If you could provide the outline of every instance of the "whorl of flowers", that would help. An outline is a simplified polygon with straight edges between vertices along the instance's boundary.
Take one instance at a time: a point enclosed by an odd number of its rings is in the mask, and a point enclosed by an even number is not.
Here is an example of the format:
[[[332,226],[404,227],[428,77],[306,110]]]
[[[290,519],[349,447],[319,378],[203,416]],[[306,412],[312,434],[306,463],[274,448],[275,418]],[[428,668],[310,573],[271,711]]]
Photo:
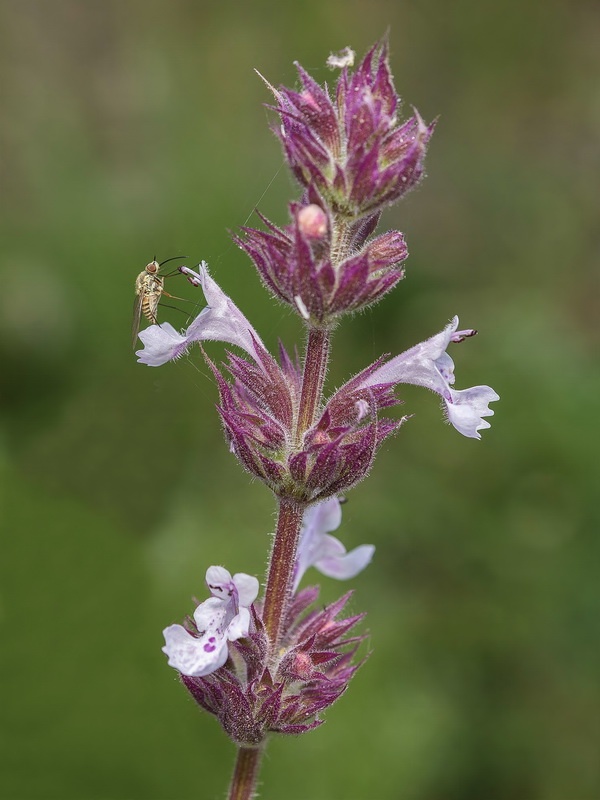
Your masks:
[[[258,591],[257,579],[241,572],[233,576],[224,568],[213,566],[206,571],[206,582],[212,596],[197,606],[193,616],[186,619],[185,626],[174,624],[163,630],[168,664],[179,671],[182,681],[199,705],[218,718],[227,734],[238,744],[252,746],[261,742],[269,732],[302,734],[322,724],[319,714],[341,696],[360,664],[351,664],[359,643],[365,638],[364,634],[349,636],[350,631],[365,615],[360,614],[338,619],[353,592],[348,592],[338,601],[318,611],[308,611],[318,600],[319,588],[312,586],[295,592],[288,608],[277,653],[273,656],[261,617],[262,605],[255,602]],[[340,541],[329,534],[341,523],[341,506],[337,497],[307,509],[295,562],[295,589],[309,567],[341,580],[353,577],[365,568],[373,557],[373,545],[362,545],[348,553]]]

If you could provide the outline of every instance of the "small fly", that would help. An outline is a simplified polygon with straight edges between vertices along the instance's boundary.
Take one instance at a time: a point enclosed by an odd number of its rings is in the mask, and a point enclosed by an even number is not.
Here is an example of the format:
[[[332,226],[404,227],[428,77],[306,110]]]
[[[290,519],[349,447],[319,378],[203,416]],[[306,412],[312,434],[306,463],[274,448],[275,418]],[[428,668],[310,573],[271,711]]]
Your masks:
[[[147,265],[137,277],[135,284],[135,296],[132,329],[132,344],[135,351],[142,315],[153,324],[157,324],[157,308],[162,295],[174,297],[164,290],[164,280],[166,276],[159,276],[158,273],[161,266],[168,262],[182,257],[173,257],[159,263],[155,259]]]

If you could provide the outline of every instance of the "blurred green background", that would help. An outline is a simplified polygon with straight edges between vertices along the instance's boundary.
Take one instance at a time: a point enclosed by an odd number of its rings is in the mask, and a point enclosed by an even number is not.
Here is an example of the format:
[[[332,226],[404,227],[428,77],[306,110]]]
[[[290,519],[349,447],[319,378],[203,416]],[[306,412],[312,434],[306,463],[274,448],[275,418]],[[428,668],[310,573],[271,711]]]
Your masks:
[[[276,83],[294,83],[296,58],[320,80],[332,79],[323,62],[331,51],[350,45],[361,54],[389,27],[396,88],[429,119],[442,115],[430,148],[427,181],[386,215],[385,226],[404,230],[411,253],[405,282],[378,307],[345,323],[336,334],[331,388],[383,352],[398,352],[440,330],[455,312],[481,335],[454,351],[458,388],[488,382],[502,397],[481,442],[465,439],[443,423],[437,397],[410,386],[403,393],[405,412],[416,414],[382,452],[368,480],[351,493],[340,536],[349,548],[368,541],[378,547],[372,567],[354,581],[353,611],[367,610],[373,655],[319,730],[302,738],[272,741],[264,764],[262,796],[268,800],[598,800],[600,794],[598,451],[598,193],[600,121],[600,8],[596,2],[306,0],[302,3],[258,2],[3,0],[0,13],[2,252],[0,302],[2,426],[2,729],[0,794],[8,800],[201,800],[223,797],[235,751],[214,720],[195,708],[160,652],[162,628],[189,612],[210,563],[263,576],[275,504],[266,490],[248,478],[224,447],[213,404],[217,393],[199,354],[156,370],[135,364],[129,333],[134,277],[150,259],[186,254],[190,265],[206,258],[217,281],[245,311],[270,347],[280,335],[289,346],[303,336],[297,320],[265,294],[247,257],[231,244],[227,230],[245,224],[255,207],[284,224],[287,201],[297,196],[262,105],[270,100],[253,67]],[[324,598],[332,599],[348,587],[323,578]],[[170,291],[196,299],[192,286],[175,278]],[[164,316],[179,326],[186,320],[167,310]]]

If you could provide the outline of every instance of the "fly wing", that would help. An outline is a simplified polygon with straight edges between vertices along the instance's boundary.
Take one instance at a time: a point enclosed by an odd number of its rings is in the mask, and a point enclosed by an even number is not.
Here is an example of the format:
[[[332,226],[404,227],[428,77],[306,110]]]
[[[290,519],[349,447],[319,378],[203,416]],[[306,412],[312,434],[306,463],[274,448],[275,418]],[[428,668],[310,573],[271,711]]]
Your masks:
[[[135,350],[138,344],[138,336],[142,312],[143,298],[143,294],[136,293],[133,310],[132,331],[132,342],[133,350]]]

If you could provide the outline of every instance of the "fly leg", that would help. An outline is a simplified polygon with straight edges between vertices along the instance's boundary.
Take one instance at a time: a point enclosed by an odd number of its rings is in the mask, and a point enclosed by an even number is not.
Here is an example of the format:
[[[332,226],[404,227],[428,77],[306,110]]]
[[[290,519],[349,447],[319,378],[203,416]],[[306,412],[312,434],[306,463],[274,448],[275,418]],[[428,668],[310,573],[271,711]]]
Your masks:
[[[163,290],[162,294],[172,299],[174,299],[186,302],[193,302],[188,299],[175,296]]]

